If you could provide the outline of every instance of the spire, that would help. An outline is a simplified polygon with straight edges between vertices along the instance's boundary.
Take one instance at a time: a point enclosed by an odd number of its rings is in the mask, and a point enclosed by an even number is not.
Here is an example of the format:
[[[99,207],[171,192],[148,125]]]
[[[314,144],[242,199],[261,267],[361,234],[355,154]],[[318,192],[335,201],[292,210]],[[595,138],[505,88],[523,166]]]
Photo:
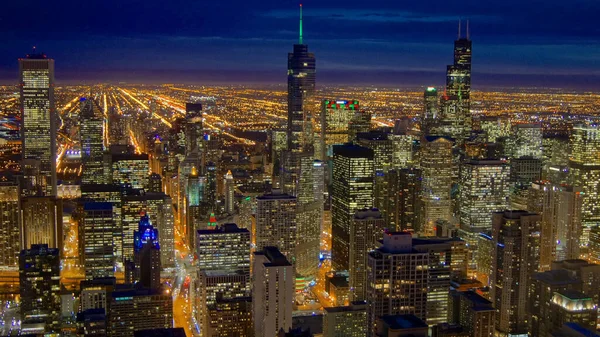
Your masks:
[[[462,38],[461,37],[461,19],[459,19],[458,26],[458,39]]]
[[[300,13],[299,30],[299,44],[303,44],[303,17],[302,8],[302,4],[300,4]]]
[[[466,35],[467,40],[470,40],[470,35],[469,20],[467,20]]]

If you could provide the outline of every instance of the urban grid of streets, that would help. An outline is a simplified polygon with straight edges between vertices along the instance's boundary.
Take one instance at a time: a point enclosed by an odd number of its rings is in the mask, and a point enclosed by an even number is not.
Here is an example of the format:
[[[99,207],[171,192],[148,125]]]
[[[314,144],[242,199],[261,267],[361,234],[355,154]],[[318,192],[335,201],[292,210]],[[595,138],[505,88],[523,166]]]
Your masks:
[[[57,87],[56,92],[56,102],[59,118],[59,131],[57,169],[59,175],[81,175],[81,166],[67,161],[65,154],[78,148],[78,118],[80,98],[91,94],[99,103],[103,110],[107,124],[111,113],[127,118],[150,121],[157,134],[167,133],[176,118],[184,116],[186,103],[192,97],[208,98],[215,104],[204,111],[204,126],[220,130],[226,145],[235,143],[245,145],[250,149],[256,144],[254,139],[244,138],[244,131],[264,131],[274,128],[284,128],[287,118],[286,100],[287,94],[282,86],[255,88],[241,86],[215,87],[172,85],[153,86],[137,85],[98,85],[93,87],[81,86]],[[482,115],[495,116],[509,113],[513,120],[527,122],[542,122],[546,129],[563,130],[570,116],[591,114],[600,110],[600,94],[564,92],[548,89],[544,91],[532,89],[528,92],[506,90],[502,91],[472,92],[472,109],[475,116]],[[360,101],[362,108],[372,113],[374,123],[379,126],[393,126],[395,119],[406,116],[414,117],[420,114],[423,108],[423,91],[367,87],[326,87],[318,91],[313,103],[317,105],[321,99],[354,99]],[[176,269],[163,274],[173,296],[175,327],[184,327],[188,336],[197,335],[199,327],[193,320],[189,298],[189,284],[195,273],[193,269],[193,256],[180,234],[180,230],[176,222]],[[75,289],[83,277],[83,269],[78,263],[77,237],[76,226],[71,222],[66,222],[66,236],[62,265],[61,282],[68,289]],[[331,267],[330,261],[326,259],[321,263],[316,285],[298,297],[298,312],[316,312],[334,304],[324,291],[324,280]],[[16,86],[2,86],[0,90],[0,130],[7,132],[18,130],[19,114],[18,90]],[[5,301],[0,320],[0,334],[7,335],[19,326],[17,302]],[[0,286],[5,294],[18,294],[18,287],[14,287],[15,277],[18,281],[18,270],[0,270]],[[147,140],[143,130],[129,128],[127,132],[137,152],[147,152]],[[9,158],[0,163],[6,170],[18,162],[16,148],[4,147],[3,158]],[[321,249],[325,256],[329,256],[331,238],[330,229],[323,228]],[[104,129],[105,144],[110,144],[108,128]],[[123,270],[117,270],[117,278],[123,280]]]

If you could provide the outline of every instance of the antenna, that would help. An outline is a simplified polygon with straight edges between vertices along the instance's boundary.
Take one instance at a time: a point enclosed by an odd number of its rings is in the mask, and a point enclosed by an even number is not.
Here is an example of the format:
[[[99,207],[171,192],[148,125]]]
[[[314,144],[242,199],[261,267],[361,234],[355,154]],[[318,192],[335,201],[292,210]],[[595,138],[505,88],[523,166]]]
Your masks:
[[[467,40],[470,40],[470,35],[469,20],[467,20],[466,35]]]
[[[303,44],[303,21],[302,4],[300,4],[300,13],[299,30],[299,44]]]
[[[462,38],[461,37],[461,19],[459,19],[458,26],[458,39]]]
[[[33,54],[36,54],[36,46],[33,46]]]

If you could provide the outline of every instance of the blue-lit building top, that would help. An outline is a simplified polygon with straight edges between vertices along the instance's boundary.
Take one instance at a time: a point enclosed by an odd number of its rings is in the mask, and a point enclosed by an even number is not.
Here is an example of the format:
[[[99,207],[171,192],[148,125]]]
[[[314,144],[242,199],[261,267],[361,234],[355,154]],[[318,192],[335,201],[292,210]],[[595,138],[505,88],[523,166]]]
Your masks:
[[[153,227],[147,214],[144,213],[139,221],[138,230],[134,232],[134,251],[138,252],[147,244],[152,244],[154,249],[160,250],[160,247],[158,237],[158,229]]]

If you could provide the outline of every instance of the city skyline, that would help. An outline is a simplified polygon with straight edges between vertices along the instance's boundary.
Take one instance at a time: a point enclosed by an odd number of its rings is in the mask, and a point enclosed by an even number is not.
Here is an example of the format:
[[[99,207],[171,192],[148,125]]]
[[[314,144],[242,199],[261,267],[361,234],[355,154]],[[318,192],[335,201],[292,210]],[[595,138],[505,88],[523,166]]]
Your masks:
[[[470,21],[472,39],[476,45],[473,73],[479,88],[497,86],[533,86],[579,88],[595,88],[600,86],[600,74],[593,65],[600,50],[595,46],[597,31],[592,13],[600,11],[600,4],[582,0],[566,9],[557,1],[547,1],[541,6],[511,1],[500,4],[483,4],[465,0],[458,8],[446,6],[440,2],[396,4],[378,0],[369,2],[328,0],[320,2],[305,2],[304,40],[319,57],[317,66],[321,84],[342,84],[350,82],[365,84],[408,86],[442,85],[444,65],[449,63],[447,41],[456,38],[458,20]],[[0,27],[9,32],[0,51],[0,83],[14,83],[14,59],[29,51],[34,45],[57,60],[57,83],[112,81],[213,84],[234,83],[283,83],[285,75],[278,66],[284,62],[290,43],[297,40],[299,1],[276,2],[272,1],[246,2],[232,0],[216,3],[167,4],[150,2],[117,5],[110,1],[84,8],[95,15],[82,15],[80,7],[66,1],[48,16],[34,10],[23,11],[23,4],[9,3],[5,12],[16,14],[0,21]]]

